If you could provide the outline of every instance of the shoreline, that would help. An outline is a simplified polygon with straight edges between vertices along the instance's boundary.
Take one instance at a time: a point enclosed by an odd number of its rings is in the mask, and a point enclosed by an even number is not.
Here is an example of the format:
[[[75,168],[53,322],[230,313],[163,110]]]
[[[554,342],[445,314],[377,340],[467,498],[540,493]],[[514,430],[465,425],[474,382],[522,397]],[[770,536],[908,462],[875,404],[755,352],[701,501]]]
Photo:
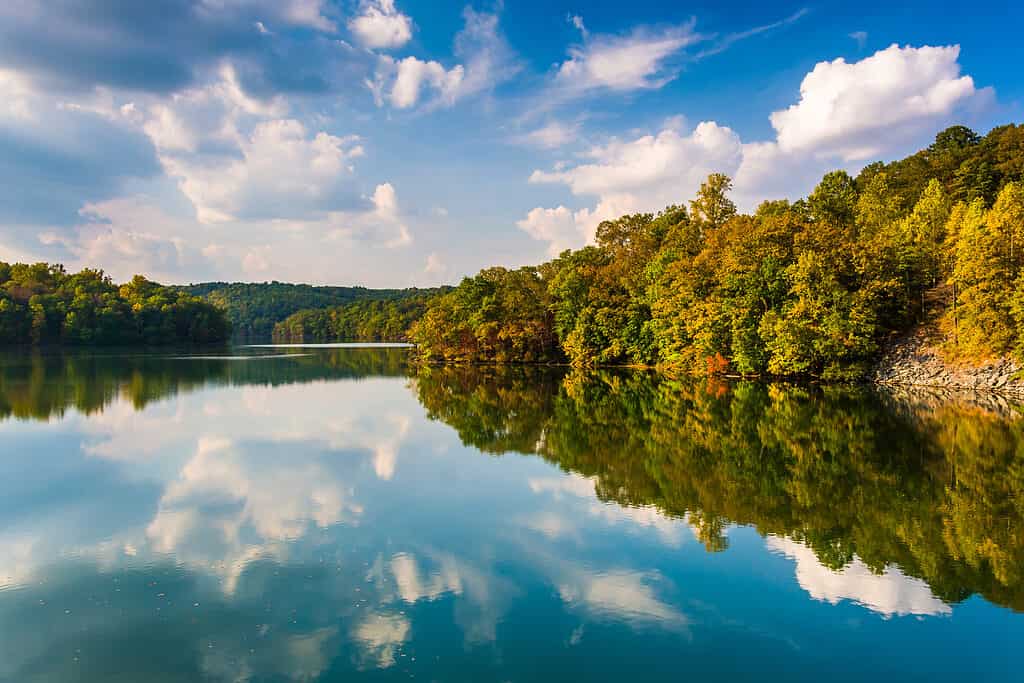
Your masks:
[[[950,363],[944,358],[940,350],[941,336],[934,327],[925,325],[912,330],[889,345],[872,369],[868,379],[874,384],[882,386],[911,387],[943,391],[971,392],[996,395],[1019,399],[1024,398],[1024,365],[1008,355],[977,362]]]

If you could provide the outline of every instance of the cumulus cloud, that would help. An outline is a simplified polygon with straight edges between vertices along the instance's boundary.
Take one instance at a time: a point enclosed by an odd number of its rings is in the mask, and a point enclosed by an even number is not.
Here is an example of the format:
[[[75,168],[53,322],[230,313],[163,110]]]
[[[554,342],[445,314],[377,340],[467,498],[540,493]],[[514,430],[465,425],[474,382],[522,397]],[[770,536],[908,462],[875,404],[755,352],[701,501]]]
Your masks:
[[[735,177],[735,193],[741,208],[749,210],[761,199],[804,196],[825,171],[838,166],[844,167],[903,151],[950,121],[966,107],[977,106],[991,96],[991,90],[976,88],[971,77],[960,75],[959,47],[892,47],[851,64],[842,59],[819,63],[802,81],[799,102],[770,116],[776,139],[743,143],[734,131],[713,121],[701,122],[689,134],[675,121],[669,121],[659,133],[625,141],[616,140],[588,151],[582,163],[549,171],[534,170],[530,182],[563,184],[576,197],[596,197],[596,205],[572,211],[564,206],[532,209],[517,226],[539,241],[548,242],[550,253],[591,241],[599,221],[636,211],[653,211],[691,198],[707,174],[718,171]]]
[[[380,57],[374,76],[365,81],[378,107],[386,103],[397,109],[409,109],[424,103],[428,107],[451,106],[457,101],[488,90],[515,74],[519,68],[512,52],[499,30],[497,15],[477,12],[468,7],[464,12],[464,26],[454,40],[454,55],[460,62],[449,68],[434,60],[424,60],[411,56],[398,60],[385,55]]]
[[[843,58],[819,63],[803,80],[800,87],[800,100],[785,110],[774,112],[770,118],[782,151],[808,153],[821,157],[837,157],[844,161],[858,161],[874,157],[935,121],[952,113],[955,108],[978,93],[970,76],[960,76],[959,46],[933,47],[901,47],[895,44],[858,62],[849,63]]]
[[[454,103],[465,75],[465,69],[461,64],[448,69],[436,61],[423,61],[415,57],[410,56],[396,62],[385,58],[381,59],[385,71],[393,71],[394,77],[389,98],[391,105],[399,109],[406,109],[415,106],[420,99],[421,91],[428,89],[435,91],[438,102],[448,105]]]
[[[252,28],[258,23],[266,29],[280,25],[330,32],[336,29],[328,0],[168,0],[146,3],[112,3],[107,0],[23,0],[0,3],[0,62],[46,82],[50,88],[81,92],[97,87],[128,89],[138,92],[169,94],[193,85],[222,60],[245,61],[268,81],[280,81],[279,86],[298,87],[293,73],[302,69],[293,54],[303,51],[307,57],[317,50],[313,41],[306,41],[305,48],[290,40],[291,51],[266,50],[266,35]]]
[[[538,207],[531,210],[524,219],[517,222],[517,226],[535,240],[547,242],[549,255],[554,256],[567,249],[577,248],[586,243],[593,237],[585,226],[587,222],[584,215],[580,215],[580,221],[578,225],[576,217],[572,211],[564,206],[559,206],[555,208],[544,208]]]
[[[410,18],[396,9],[394,0],[364,0],[360,6],[360,13],[348,23],[348,27],[364,46],[376,49],[402,47],[412,38],[412,22]]]
[[[736,132],[712,122],[703,122],[687,134],[668,127],[656,135],[649,135],[630,141],[613,140],[606,145],[593,148],[586,154],[590,161],[568,169],[549,171],[535,171],[530,178],[531,183],[556,183],[566,185],[575,196],[599,196],[598,206],[573,212],[563,206],[552,209],[534,208],[518,226],[535,238],[549,242],[549,251],[555,253],[564,248],[577,247],[592,240],[598,224],[602,221],[627,213],[661,207],[693,194],[709,173],[724,170],[728,172],[737,169],[742,157],[742,144]]]
[[[162,160],[169,174],[179,179],[182,192],[196,207],[198,219],[204,223],[225,222],[241,217],[256,219],[299,217],[327,206],[344,190],[343,183],[353,175],[352,160],[362,155],[362,148],[355,137],[339,137],[323,132],[310,134],[302,123],[294,119],[278,119],[260,123],[249,136],[240,141],[241,158],[224,160],[217,158],[213,160],[164,156]]]
[[[221,63],[208,82],[169,95],[101,89],[68,96],[47,91],[20,72],[4,70],[0,77],[8,108],[0,110],[0,176],[19,180],[0,183],[0,210],[0,242],[8,255],[29,255],[67,263],[71,267],[102,265],[119,279],[142,271],[168,282],[210,278],[282,276],[332,282],[338,269],[327,252],[339,249],[339,241],[359,250],[378,248],[396,249],[413,243],[393,184],[379,181],[366,188],[354,169],[365,148],[358,137],[324,130],[325,119],[294,111],[285,95],[256,96],[245,88],[235,63]],[[382,272],[378,278],[366,264],[349,263],[349,274],[367,283],[392,284]],[[418,273],[423,266],[409,262],[410,273]]]
[[[361,212],[336,212],[329,214],[322,224],[327,229],[326,240],[335,242],[340,241],[372,241],[390,249],[407,246],[413,243],[413,237],[403,220],[395,189],[389,182],[377,186],[369,199],[372,204],[372,209]]]
[[[221,67],[218,79],[204,86],[183,91],[169,98],[139,103],[89,105],[107,117],[135,127],[150,139],[165,173],[177,183],[182,194],[192,203],[200,223],[222,223],[237,220],[303,220],[335,210],[354,208],[359,202],[354,182],[354,160],[364,155],[359,138],[312,130],[303,121],[288,116],[289,107],[283,97],[255,98],[244,91],[231,64]]]
[[[59,245],[65,248],[71,257],[69,265],[73,267],[86,267],[100,263],[113,276],[120,280],[126,280],[136,273],[145,273],[156,280],[173,280],[184,269],[200,275],[213,275],[213,265],[203,247],[203,242],[192,228],[191,222],[168,214],[144,197],[136,196],[86,204],[79,213],[84,220],[70,233],[46,231],[39,235],[40,243],[47,246]]]
[[[160,167],[151,145],[142,132],[122,119],[114,120],[97,111],[75,108],[21,71],[0,68],[0,239],[6,239],[5,229],[18,225],[68,225],[78,220],[78,211],[86,200],[96,201],[116,196],[130,180],[147,179],[159,175]],[[12,238],[24,249],[35,239],[35,232],[13,231]]]
[[[637,192],[666,181],[666,170],[673,170],[672,184],[686,186],[702,180],[707,176],[706,170],[722,165],[737,165],[741,154],[741,143],[738,136],[730,129],[711,122],[702,122],[687,136],[672,128],[666,129],[655,136],[649,135],[630,141],[614,140],[604,146],[592,148],[586,155],[592,161],[566,170],[548,172],[536,170],[529,179],[534,183],[565,183],[575,195],[604,195],[627,192]],[[685,171],[681,180],[676,171]]]

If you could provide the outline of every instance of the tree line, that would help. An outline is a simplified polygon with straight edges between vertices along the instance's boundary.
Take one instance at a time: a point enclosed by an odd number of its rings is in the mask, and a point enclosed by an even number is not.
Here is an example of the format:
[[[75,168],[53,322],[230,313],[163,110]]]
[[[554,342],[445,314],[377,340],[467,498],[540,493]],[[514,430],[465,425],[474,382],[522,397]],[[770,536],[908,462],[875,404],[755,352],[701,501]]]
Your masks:
[[[408,290],[408,295],[395,299],[370,299],[324,309],[304,310],[290,316],[274,326],[272,338],[277,343],[295,343],[349,341],[380,342],[407,342],[412,324],[423,316],[429,300],[443,290]]]
[[[389,300],[417,294],[419,290],[385,289],[370,289],[363,287],[344,287],[281,283],[276,281],[263,283],[237,283],[215,282],[195,284],[181,287],[186,293],[201,297],[225,311],[231,324],[236,339],[255,341],[271,339],[276,324],[296,313],[305,310],[330,308],[368,299]]]
[[[224,342],[230,337],[231,327],[222,310],[196,296],[135,276],[129,283],[119,286],[100,270],[86,269],[70,275],[62,265],[42,264],[0,263],[0,344],[37,346],[55,344],[82,346],[201,344]]]
[[[546,264],[518,269],[490,268],[464,280],[455,290],[433,299],[409,334],[426,360],[570,363],[580,366],[607,364],[655,365],[682,370],[852,379],[864,375],[885,340],[922,319],[928,290],[948,299],[950,309],[941,322],[949,340],[946,351],[960,358],[977,358],[1024,351],[1024,125],[998,127],[983,137],[960,125],[941,132],[929,148],[893,164],[871,164],[855,177],[842,170],[828,173],[807,198],[796,201],[764,201],[752,215],[740,214],[730,198],[731,180],[723,174],[710,175],[688,207],[671,206],[657,214],[633,214],[599,224],[594,245],[565,252]]]

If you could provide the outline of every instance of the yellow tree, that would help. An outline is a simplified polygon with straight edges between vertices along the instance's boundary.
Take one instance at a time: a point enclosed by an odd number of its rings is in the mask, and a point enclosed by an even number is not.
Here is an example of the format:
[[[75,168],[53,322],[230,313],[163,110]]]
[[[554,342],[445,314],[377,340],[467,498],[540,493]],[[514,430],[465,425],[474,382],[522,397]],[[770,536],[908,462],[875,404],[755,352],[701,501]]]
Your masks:
[[[926,282],[933,285],[937,283],[942,273],[942,250],[946,228],[952,208],[951,201],[938,180],[932,179],[928,184],[910,215],[902,220],[902,229],[910,242],[916,246],[921,254],[923,275]]]
[[[958,352],[977,357],[1005,353],[1012,345],[1014,334],[1011,304],[1013,277],[1006,258],[1002,235],[995,229],[996,219],[993,212],[985,211],[983,200],[978,198],[964,208],[954,210],[951,221],[956,220],[958,224],[950,226],[950,233],[956,235],[953,272],[950,281],[955,287],[953,317]]]
[[[1011,277],[1019,275],[1024,257],[1024,182],[1007,183],[1000,192],[988,216],[988,221],[992,230],[1001,244],[1003,255]]]

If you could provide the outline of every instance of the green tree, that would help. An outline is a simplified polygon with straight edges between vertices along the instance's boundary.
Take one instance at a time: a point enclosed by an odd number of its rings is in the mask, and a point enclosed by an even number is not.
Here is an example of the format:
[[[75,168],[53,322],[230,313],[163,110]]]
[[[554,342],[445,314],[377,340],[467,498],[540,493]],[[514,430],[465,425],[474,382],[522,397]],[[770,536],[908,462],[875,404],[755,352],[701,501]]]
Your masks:
[[[812,219],[817,222],[825,223],[833,227],[847,228],[853,224],[856,213],[858,195],[853,179],[844,171],[833,171],[826,174],[808,198],[807,203]]]
[[[721,227],[736,214],[736,206],[728,196],[732,188],[732,180],[727,176],[720,173],[713,173],[701,185],[696,198],[690,202],[690,219],[704,233]]]

